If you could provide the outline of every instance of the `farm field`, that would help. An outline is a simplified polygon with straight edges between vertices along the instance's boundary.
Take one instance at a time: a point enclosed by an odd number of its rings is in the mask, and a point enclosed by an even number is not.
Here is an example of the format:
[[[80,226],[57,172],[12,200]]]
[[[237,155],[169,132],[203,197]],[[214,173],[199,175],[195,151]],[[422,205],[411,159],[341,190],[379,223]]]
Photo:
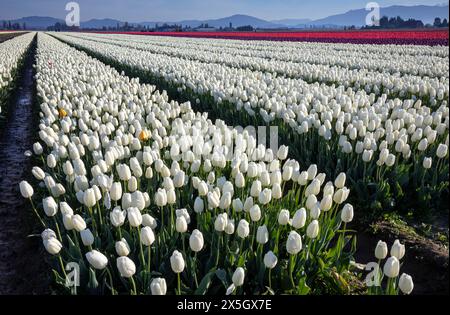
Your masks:
[[[0,222],[2,244],[14,244],[14,254],[0,255],[0,281],[6,284],[15,279],[16,293],[171,295],[322,295],[375,295],[448,294],[449,100],[449,52],[447,31],[257,33],[176,33],[32,32],[9,37],[0,46],[0,104],[4,114],[0,121],[0,212],[5,219]],[[67,286],[68,266],[77,266],[80,286]],[[0,284],[0,293],[14,293],[9,285]],[[39,274],[30,283],[29,274]]]

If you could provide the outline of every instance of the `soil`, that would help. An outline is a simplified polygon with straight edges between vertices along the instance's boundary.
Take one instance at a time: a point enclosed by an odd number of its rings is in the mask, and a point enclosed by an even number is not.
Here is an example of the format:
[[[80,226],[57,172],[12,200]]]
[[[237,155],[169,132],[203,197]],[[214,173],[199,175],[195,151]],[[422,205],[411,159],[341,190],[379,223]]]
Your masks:
[[[4,42],[5,41],[13,38],[20,35],[24,34],[24,32],[15,32],[13,33],[0,33],[0,43]]]
[[[441,243],[409,231],[397,227],[390,222],[384,221],[379,221],[373,225],[373,233],[366,232],[358,235],[358,247],[355,258],[358,263],[362,263],[375,262],[374,254],[374,250],[378,241],[382,240],[388,243],[389,247],[397,238],[406,248],[406,253],[402,261],[401,273],[405,272],[413,277],[414,285],[413,295],[449,295],[449,249]]]
[[[24,153],[27,150],[31,150],[35,133],[35,127],[33,116],[36,112],[33,108],[34,102],[34,70],[33,66],[35,46],[33,45],[25,61],[18,88],[11,104],[6,123],[0,133],[0,294],[47,294],[49,289],[48,267],[45,262],[40,237],[29,237],[32,233],[39,234],[32,216],[32,211],[28,202],[20,195],[19,184],[22,179],[30,177],[27,171],[31,169],[31,157],[27,157]]]

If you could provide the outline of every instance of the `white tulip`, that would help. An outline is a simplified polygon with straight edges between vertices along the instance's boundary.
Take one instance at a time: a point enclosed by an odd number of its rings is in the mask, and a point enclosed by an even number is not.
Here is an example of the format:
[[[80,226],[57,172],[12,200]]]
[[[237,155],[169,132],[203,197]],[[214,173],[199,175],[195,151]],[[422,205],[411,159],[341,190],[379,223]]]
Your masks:
[[[90,264],[90,265],[96,269],[101,270],[107,267],[108,261],[107,257],[103,254],[96,250],[92,250],[92,251],[86,253],[86,258]]]
[[[164,278],[157,278],[153,279],[150,285],[150,287],[152,295],[166,295],[167,290],[167,286],[166,282]]]
[[[292,230],[289,234],[288,239],[286,245],[286,249],[289,254],[294,255],[298,254],[301,251],[302,247],[302,241],[301,237],[297,232],[293,231]]]
[[[129,258],[125,256],[122,256],[117,258],[116,262],[118,271],[119,271],[121,277],[127,278],[131,278],[135,273],[136,271],[136,267],[133,261]]]
[[[172,270],[176,273],[182,273],[185,267],[185,262],[182,255],[179,251],[175,250],[170,258],[170,262]]]
[[[266,268],[271,269],[273,269],[277,264],[278,260],[275,254],[271,251],[270,251],[266,253],[263,260],[266,267]]]

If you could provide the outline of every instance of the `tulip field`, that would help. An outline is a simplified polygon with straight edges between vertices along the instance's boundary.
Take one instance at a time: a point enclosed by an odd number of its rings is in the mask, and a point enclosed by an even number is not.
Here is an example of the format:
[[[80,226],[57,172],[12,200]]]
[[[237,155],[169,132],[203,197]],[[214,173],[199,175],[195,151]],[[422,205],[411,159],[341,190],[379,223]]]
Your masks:
[[[29,152],[33,163],[17,186],[27,205],[43,250],[41,260],[48,260],[48,273],[57,294],[152,295],[340,295],[345,294],[400,295],[414,294],[414,274],[403,271],[414,258],[402,240],[381,239],[367,249],[358,237],[376,219],[394,215],[414,221],[432,222],[435,217],[448,217],[449,171],[449,45],[441,35],[422,45],[406,45],[307,41],[303,42],[190,37],[72,32],[26,33],[0,43],[0,106],[7,107],[23,58],[34,42],[36,128]],[[253,131],[262,127],[276,131],[277,146],[272,146]],[[360,250],[371,254],[367,261],[357,261]]]

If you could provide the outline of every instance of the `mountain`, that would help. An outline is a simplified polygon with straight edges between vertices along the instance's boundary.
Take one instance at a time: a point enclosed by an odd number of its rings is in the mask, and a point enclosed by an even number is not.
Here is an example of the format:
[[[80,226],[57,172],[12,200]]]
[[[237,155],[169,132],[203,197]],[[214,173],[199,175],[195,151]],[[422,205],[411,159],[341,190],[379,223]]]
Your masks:
[[[358,9],[312,21],[309,19],[282,19],[271,21],[260,19],[252,16],[239,14],[218,19],[198,20],[186,20],[175,22],[167,22],[162,21],[158,22],[129,22],[130,25],[140,25],[148,27],[155,27],[156,24],[161,25],[165,23],[172,25],[175,24],[194,28],[204,24],[217,28],[222,27],[229,27],[230,23],[235,27],[250,25],[256,28],[264,28],[268,29],[283,28],[306,28],[315,27],[338,28],[351,25],[360,26],[365,25],[365,18],[369,12],[364,9]],[[421,20],[425,23],[433,23],[435,17],[445,18],[449,19],[449,6],[447,2],[446,4],[431,6],[426,5],[406,6],[392,6],[379,9],[382,16],[394,17],[399,16],[405,19],[412,18]],[[13,23],[26,24],[28,28],[39,29],[44,29],[57,23],[65,23],[63,20],[51,17],[46,17],[30,16],[10,21]],[[106,18],[104,19],[92,19],[87,21],[81,22],[81,27],[86,29],[91,28],[101,29],[102,28],[116,27],[117,24],[122,25],[126,22],[113,19]]]
[[[228,27],[231,23],[233,27],[245,26],[250,25],[256,28],[272,28],[285,27],[285,25],[277,24],[269,22],[265,20],[246,15],[235,15],[219,19],[207,20],[203,22],[207,23],[211,26],[216,27]]]
[[[279,24],[291,27],[292,26],[303,25],[308,24],[313,20],[309,19],[281,19],[279,20],[271,20],[270,22],[277,24]]]
[[[10,20],[12,24],[17,23],[18,23],[22,26],[25,22],[27,28],[38,29],[44,29],[58,22],[61,23],[65,23],[63,20],[51,17],[30,16],[28,17],[24,17],[19,19],[11,20]],[[1,24],[4,21],[0,21]],[[6,21],[9,22],[9,20]]]
[[[380,15],[383,16],[394,17],[399,16],[405,19],[411,18],[421,20],[425,23],[433,23],[435,17],[448,18],[449,16],[449,8],[448,3],[444,5],[428,6],[427,5],[407,6],[391,6],[383,8],[380,8]],[[364,9],[359,9],[357,10],[351,10],[345,13],[334,15],[321,19],[315,20],[309,24],[317,26],[322,25],[350,26],[349,25],[361,26],[365,25],[365,21],[366,17],[369,12]]]
[[[119,25],[123,25],[124,23],[118,20],[105,18],[106,19],[92,19],[88,21],[84,22],[81,22],[81,28],[90,28],[94,29],[95,28],[112,27],[116,27],[119,22]]]

